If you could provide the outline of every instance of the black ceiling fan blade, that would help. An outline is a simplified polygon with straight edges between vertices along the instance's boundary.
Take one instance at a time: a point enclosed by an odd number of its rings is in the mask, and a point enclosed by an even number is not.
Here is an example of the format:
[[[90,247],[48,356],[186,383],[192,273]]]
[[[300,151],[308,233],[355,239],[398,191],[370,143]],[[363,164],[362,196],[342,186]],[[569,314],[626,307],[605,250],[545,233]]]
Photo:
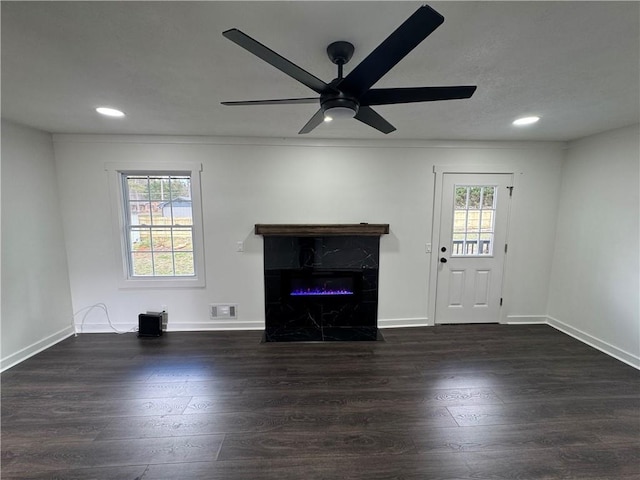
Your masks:
[[[383,133],[387,134],[392,132],[397,129],[387,121],[370,107],[361,105],[357,113],[354,118],[378,130]]]
[[[300,82],[318,93],[326,93],[335,92],[335,90],[323,81],[301,68],[267,47],[239,30],[234,28],[223,32],[222,35],[248,51],[294,79]]]
[[[298,133],[301,134],[305,134],[310,132],[314,129],[324,121],[324,114],[322,110],[323,109],[319,109],[303,127]]]
[[[275,105],[304,104],[310,104],[319,102],[319,97],[309,97],[307,98],[299,98],[281,99],[261,100],[239,101],[233,101],[221,102],[222,105],[230,106],[241,105]]]
[[[426,87],[404,88],[372,89],[363,94],[360,100],[360,105],[382,105],[449,100],[470,98],[476,90],[477,86],[453,86],[449,87]]]
[[[444,17],[427,5],[423,5],[413,14],[358,65],[352,70],[338,86],[340,90],[357,98],[371,87],[439,26],[443,23]]]

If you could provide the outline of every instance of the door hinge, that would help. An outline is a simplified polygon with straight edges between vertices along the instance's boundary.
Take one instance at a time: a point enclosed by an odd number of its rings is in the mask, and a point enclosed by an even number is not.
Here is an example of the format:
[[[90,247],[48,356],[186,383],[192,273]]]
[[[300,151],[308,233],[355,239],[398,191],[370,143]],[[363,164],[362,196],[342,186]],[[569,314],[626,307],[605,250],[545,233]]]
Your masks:
[[[508,249],[508,244],[505,244],[504,251],[505,255],[507,253]]]
[[[500,298],[500,306],[504,305],[503,304],[503,298]]]
[[[513,193],[514,186],[507,186],[509,187],[505,187],[509,190],[510,194],[509,192],[509,197],[512,197]]]

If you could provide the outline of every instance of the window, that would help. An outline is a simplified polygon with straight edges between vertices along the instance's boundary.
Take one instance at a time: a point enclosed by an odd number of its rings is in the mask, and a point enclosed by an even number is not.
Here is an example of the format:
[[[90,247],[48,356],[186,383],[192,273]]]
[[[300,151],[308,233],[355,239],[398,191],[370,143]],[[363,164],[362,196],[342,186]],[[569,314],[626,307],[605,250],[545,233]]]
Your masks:
[[[190,176],[180,175],[158,175],[122,174],[125,212],[125,228],[127,239],[128,274],[132,277],[149,277],[195,276],[193,244],[193,223]]]
[[[156,170],[127,169],[121,166],[111,166],[112,184],[119,200],[117,220],[118,240],[122,247],[121,252],[123,275],[121,286],[128,287],[189,286],[204,286],[199,170],[170,169]]]
[[[491,256],[493,252],[496,202],[496,186],[463,186],[457,185],[454,192],[454,212],[452,256]]]

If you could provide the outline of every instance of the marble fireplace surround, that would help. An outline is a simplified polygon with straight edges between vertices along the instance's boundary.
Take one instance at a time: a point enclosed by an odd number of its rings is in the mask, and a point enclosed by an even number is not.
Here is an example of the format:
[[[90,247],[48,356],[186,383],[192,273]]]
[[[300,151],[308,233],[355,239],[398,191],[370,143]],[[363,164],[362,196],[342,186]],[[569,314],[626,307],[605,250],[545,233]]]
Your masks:
[[[300,341],[373,341],[378,338],[377,317],[379,254],[379,241],[381,235],[389,233],[389,224],[255,224],[255,234],[264,236],[265,324],[265,342]]]

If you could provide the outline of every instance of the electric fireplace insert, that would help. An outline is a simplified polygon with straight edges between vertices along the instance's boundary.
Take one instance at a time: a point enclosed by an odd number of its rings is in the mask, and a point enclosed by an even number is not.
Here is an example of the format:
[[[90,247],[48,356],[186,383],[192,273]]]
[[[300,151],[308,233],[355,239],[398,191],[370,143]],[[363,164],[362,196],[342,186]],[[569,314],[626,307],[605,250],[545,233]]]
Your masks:
[[[359,297],[362,277],[361,272],[351,272],[329,271],[313,270],[309,271],[303,270],[299,271],[293,270],[289,270],[284,272],[283,279],[288,283],[285,287],[290,296],[299,297],[312,297],[321,296],[325,297],[336,296],[348,296]]]
[[[378,339],[377,315],[379,254],[379,233],[354,234],[344,235],[323,229],[321,235],[314,235],[307,230],[301,235],[296,235],[294,226],[289,226],[284,235],[276,228],[264,234],[265,321],[265,342],[297,341],[373,341]],[[349,225],[351,233],[355,225]]]

